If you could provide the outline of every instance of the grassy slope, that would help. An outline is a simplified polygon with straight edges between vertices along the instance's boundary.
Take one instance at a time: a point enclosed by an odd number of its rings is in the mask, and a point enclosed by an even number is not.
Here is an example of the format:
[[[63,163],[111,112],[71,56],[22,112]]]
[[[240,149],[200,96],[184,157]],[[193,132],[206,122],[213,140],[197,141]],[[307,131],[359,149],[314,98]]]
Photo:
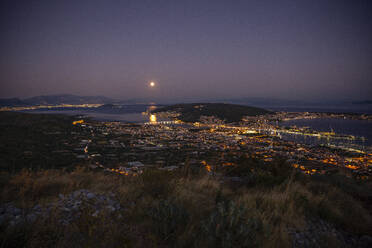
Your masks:
[[[24,167],[37,169],[58,168],[67,167],[71,165],[76,161],[75,157],[71,154],[65,155],[52,152],[58,150],[71,150],[71,146],[66,143],[72,143],[75,137],[71,132],[75,131],[80,127],[75,127],[71,125],[74,118],[70,116],[61,115],[39,114],[30,114],[11,112],[0,112],[0,170],[14,171],[18,171]],[[27,153],[32,153],[32,156],[28,156]]]
[[[59,170],[50,170],[35,172],[23,171],[15,175],[1,174],[1,202],[16,202],[18,206],[26,208],[37,204],[55,201],[59,193],[65,194],[81,188],[88,189],[98,193],[114,193],[124,208],[120,213],[124,217],[120,220],[115,216],[103,214],[95,217],[89,216],[89,211],[78,220],[65,227],[55,223],[52,217],[46,220],[41,220],[36,224],[16,229],[1,227],[1,239],[5,240],[5,245],[13,246],[46,247],[52,245],[57,247],[78,246],[101,247],[106,246],[143,247],[239,247],[246,242],[249,246],[270,247],[274,246],[291,247],[291,238],[287,232],[288,227],[300,230],[304,228],[308,219],[322,219],[348,232],[358,235],[371,234],[372,217],[363,204],[334,184],[303,176],[280,162],[273,164],[272,169],[265,172],[256,170],[256,166],[247,161],[241,165],[243,171],[249,166],[254,172],[250,176],[254,182],[237,184],[223,183],[217,178],[206,175],[202,170],[193,176],[183,172],[148,171],[137,177],[128,177],[89,171],[79,168],[72,172],[66,172]],[[324,242],[332,242],[332,237],[325,233]]]

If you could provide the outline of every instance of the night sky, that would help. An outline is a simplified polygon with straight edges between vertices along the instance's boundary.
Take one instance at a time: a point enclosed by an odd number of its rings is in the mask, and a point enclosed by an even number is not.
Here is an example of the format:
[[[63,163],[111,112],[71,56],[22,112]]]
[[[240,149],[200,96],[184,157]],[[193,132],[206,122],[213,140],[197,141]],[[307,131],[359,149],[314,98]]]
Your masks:
[[[322,99],[372,99],[372,1],[368,0],[310,0],[234,1],[172,0],[168,1],[156,0],[111,1],[105,0],[70,1],[64,0],[28,1],[2,0],[1,4],[0,77],[0,97],[25,97],[38,95],[68,93],[82,95],[103,95],[122,99],[156,97],[185,99],[191,97],[212,98],[258,97],[317,100]],[[147,83],[153,79],[157,84],[155,88],[149,88]]]

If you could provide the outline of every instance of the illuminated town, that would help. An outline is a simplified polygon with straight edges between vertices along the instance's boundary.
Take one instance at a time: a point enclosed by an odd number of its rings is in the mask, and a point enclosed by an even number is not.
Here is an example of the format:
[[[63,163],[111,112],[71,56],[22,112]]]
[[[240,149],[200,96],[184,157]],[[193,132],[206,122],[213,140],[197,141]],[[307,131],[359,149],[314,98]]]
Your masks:
[[[247,118],[239,125],[225,124],[213,117],[203,118],[205,122],[185,123],[179,120],[167,121],[156,121],[156,115],[150,114],[148,123],[140,124],[128,124],[117,122],[91,122],[75,121],[74,125],[80,125],[88,136],[82,136],[81,145],[82,153],[75,156],[86,161],[94,168],[99,167],[109,171],[127,175],[135,175],[139,173],[146,167],[153,167],[163,170],[175,170],[185,166],[185,160],[191,167],[204,167],[210,173],[218,175],[221,168],[228,166],[234,166],[238,158],[244,156],[261,161],[269,166],[272,161],[279,158],[284,159],[294,167],[306,174],[324,174],[331,173],[336,169],[342,169],[346,175],[364,179],[370,178],[372,171],[372,153],[370,147],[363,150],[346,147],[335,147],[331,145],[308,145],[282,139],[281,135],[288,133],[294,135],[311,135],[319,138],[353,140],[359,137],[340,135],[330,132],[319,132],[296,128],[286,129],[279,128],[262,121],[262,117],[255,117]]]
[[[0,108],[0,111],[26,111],[31,110],[50,109],[58,109],[67,108],[71,109],[80,108],[97,108],[101,106],[103,106],[103,104],[62,104],[58,105],[40,105],[12,107],[8,107],[8,106]]]

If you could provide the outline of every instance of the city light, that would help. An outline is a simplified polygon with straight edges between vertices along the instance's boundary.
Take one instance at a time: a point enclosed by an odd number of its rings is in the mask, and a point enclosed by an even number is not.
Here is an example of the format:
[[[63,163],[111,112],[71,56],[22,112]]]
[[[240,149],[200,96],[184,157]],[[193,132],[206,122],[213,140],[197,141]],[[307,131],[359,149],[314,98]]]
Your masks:
[[[150,117],[150,122],[156,122],[157,121],[156,116],[157,115],[151,114]]]

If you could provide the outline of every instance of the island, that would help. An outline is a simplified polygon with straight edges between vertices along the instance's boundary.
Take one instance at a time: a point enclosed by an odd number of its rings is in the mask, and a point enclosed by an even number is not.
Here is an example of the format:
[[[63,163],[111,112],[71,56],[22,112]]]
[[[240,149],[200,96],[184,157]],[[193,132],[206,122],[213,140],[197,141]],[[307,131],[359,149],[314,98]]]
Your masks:
[[[201,118],[206,117],[214,117],[224,121],[228,123],[237,122],[241,121],[244,116],[257,116],[269,114],[272,114],[272,112],[261,108],[254,107],[241,105],[220,103],[193,103],[189,104],[177,104],[164,107],[153,110],[151,113],[155,114],[159,113],[163,113],[167,112],[176,114],[178,119],[185,122],[195,122],[200,121]]]

